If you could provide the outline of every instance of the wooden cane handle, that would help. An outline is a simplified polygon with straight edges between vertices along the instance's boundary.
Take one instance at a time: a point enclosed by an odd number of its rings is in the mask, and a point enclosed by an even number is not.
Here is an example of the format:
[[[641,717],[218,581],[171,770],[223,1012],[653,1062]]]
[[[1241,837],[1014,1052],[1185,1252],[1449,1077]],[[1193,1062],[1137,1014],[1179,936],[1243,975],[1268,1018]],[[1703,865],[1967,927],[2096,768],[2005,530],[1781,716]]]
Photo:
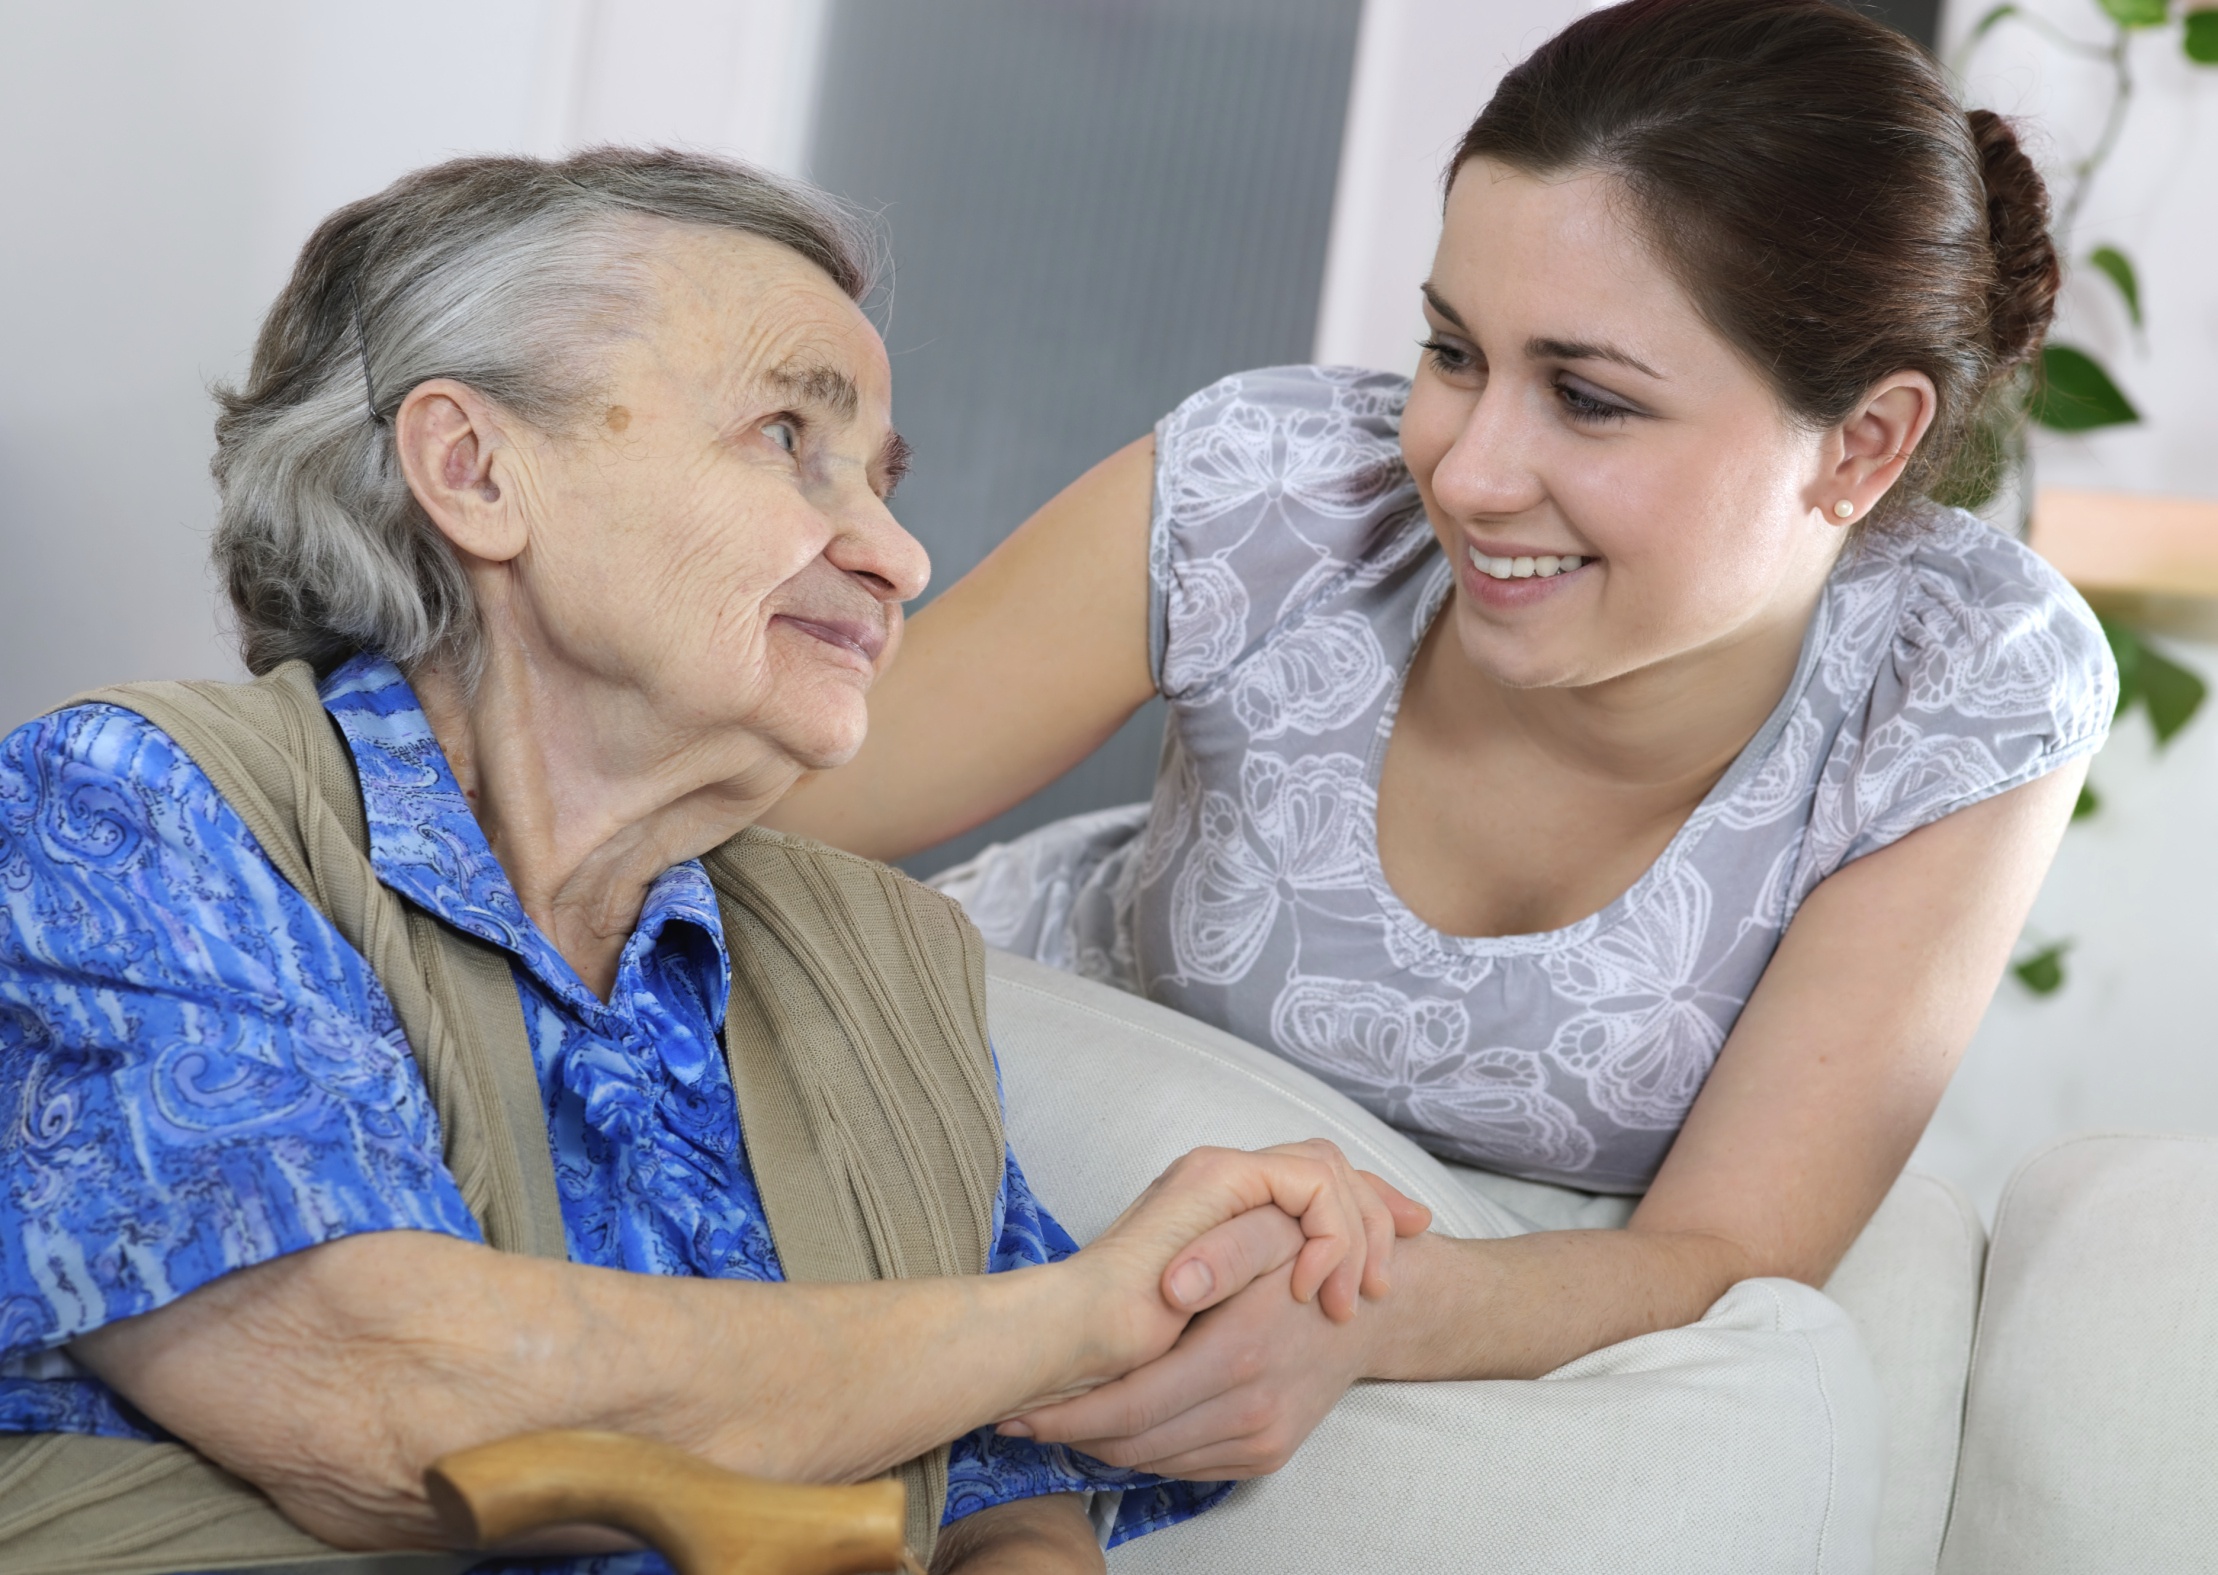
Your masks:
[[[662,1553],[680,1575],[873,1575],[909,1567],[904,1540],[905,1489],[899,1481],[885,1480],[849,1486],[817,1486],[770,1482],[724,1470],[674,1447],[625,1435],[562,1430],[525,1435],[445,1455],[425,1472],[432,1505],[449,1534],[470,1548],[496,1547],[535,1530],[559,1525],[596,1525],[627,1532]]]

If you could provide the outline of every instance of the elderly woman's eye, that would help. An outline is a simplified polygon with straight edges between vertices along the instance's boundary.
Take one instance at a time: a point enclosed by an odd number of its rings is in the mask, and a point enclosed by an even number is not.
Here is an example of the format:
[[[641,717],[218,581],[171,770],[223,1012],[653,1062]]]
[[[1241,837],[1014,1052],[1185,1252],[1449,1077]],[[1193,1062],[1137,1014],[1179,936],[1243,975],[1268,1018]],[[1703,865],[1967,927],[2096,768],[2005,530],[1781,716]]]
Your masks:
[[[797,453],[800,435],[798,424],[790,420],[780,419],[766,424],[762,430],[773,443],[789,454]]]

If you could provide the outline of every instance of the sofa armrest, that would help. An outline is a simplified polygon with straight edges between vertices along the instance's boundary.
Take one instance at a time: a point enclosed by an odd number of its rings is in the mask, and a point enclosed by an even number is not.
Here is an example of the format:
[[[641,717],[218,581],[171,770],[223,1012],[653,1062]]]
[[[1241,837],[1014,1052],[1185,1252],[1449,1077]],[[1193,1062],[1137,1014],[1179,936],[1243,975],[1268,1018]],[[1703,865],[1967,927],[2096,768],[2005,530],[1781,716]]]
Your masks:
[[[1957,1188],[1937,1177],[1914,1171],[1903,1174],[1824,1289],[1852,1318],[1873,1360],[1887,1414],[1887,1458],[1875,1555],[1874,1575],[1933,1575],[1939,1558],[1955,1479],[1967,1382],[1977,1318],[1986,1236],[1976,1210]]]
[[[2218,1555],[2218,1283],[2218,1138],[2093,1134],[2067,1138],[2034,1154],[2017,1171],[1998,1208],[1974,1353],[1957,1487],[1941,1564],[1944,1575],[2044,1575],[2065,1572],[2208,1568]]]

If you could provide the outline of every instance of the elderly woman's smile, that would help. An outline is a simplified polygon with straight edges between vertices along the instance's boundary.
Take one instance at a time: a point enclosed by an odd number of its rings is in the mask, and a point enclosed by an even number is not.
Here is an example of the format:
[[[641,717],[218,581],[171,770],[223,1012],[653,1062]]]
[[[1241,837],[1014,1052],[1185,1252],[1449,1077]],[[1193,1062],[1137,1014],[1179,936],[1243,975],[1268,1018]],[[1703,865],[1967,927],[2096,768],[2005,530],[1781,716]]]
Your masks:
[[[437,656],[414,675],[426,712],[523,903],[587,980],[604,989],[654,874],[717,843],[732,805],[771,803],[804,771],[843,763],[862,743],[866,692],[895,643],[903,602],[924,589],[929,562],[885,506],[906,459],[890,421],[890,371],[880,338],[851,298],[806,259],[760,238],[641,223],[632,231],[627,291],[580,353],[598,362],[582,415],[566,424],[530,425],[462,381],[434,377],[413,387],[394,416],[399,459],[429,521],[456,548],[477,603],[482,655],[474,676]]]

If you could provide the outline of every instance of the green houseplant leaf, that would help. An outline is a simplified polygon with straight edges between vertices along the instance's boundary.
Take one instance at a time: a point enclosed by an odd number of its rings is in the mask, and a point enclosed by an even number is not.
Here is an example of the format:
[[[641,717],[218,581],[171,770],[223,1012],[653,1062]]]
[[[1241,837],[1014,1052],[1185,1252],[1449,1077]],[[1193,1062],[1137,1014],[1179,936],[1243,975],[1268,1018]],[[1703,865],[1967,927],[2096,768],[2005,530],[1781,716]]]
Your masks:
[[[2099,796],[2093,787],[2084,783],[2073,808],[2070,819],[2076,822],[2090,817],[2099,812],[2101,801]]]
[[[2031,417],[2045,427],[2062,432],[2079,432],[2140,421],[2140,415],[2102,367],[2088,354],[2067,345],[2049,344],[2041,352],[2041,374],[2032,398]]]
[[[2104,619],[2101,624],[2111,649],[2119,678],[2118,698],[2114,718],[2121,717],[2140,699],[2140,668],[2144,648],[2137,634],[2126,626]]]
[[[2183,50],[2190,60],[2204,65],[2218,65],[2218,8],[2189,10],[2184,16]]]
[[[2208,691],[2203,678],[2144,644],[2141,652],[2138,676],[2139,695],[2160,745],[2167,743],[2199,711]]]
[[[2162,654],[2131,628],[2105,619],[2102,625],[2119,671],[2118,717],[2138,703],[2147,711],[2159,745],[2167,743],[2195,716],[2207,696],[2207,685],[2199,675]]]
[[[2100,0],[2102,10],[2122,27],[2139,28],[2162,26],[2167,19],[2167,0]]]
[[[2053,993],[2063,985],[2065,977],[2062,961],[2073,943],[2066,941],[2050,945],[2013,964],[2012,971],[2026,987],[2036,995],[2046,996]]]
[[[2144,326],[2136,271],[2128,258],[2118,249],[2107,245],[2096,248],[2087,260],[2114,283],[2125,303],[2132,323],[2136,329]]]

